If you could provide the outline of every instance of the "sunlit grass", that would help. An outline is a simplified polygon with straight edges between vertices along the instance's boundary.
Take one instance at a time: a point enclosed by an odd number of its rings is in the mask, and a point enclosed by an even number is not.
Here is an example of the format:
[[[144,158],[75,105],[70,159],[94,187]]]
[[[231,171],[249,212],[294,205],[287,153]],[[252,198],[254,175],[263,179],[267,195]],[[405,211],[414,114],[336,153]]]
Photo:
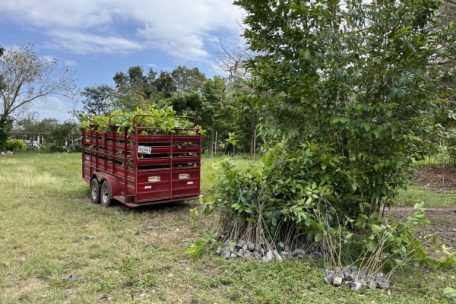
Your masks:
[[[398,206],[414,206],[415,204],[423,202],[425,207],[456,207],[456,192],[452,191],[438,191],[427,188],[423,186],[411,185],[405,190],[400,190],[395,200]]]

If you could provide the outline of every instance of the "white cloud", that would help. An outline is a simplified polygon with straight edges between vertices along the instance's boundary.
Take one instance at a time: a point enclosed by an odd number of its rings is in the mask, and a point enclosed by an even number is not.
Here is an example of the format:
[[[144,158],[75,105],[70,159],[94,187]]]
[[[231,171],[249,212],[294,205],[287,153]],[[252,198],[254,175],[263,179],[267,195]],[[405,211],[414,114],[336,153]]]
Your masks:
[[[55,62],[57,59],[54,57],[46,55],[40,57],[45,61],[49,63]]]
[[[78,54],[99,53],[106,53],[106,54],[123,52],[142,49],[141,48],[140,44],[124,38],[113,36],[108,36],[89,34],[73,31],[51,31],[47,34],[51,37],[51,41],[47,43],[48,47],[61,49]]]
[[[71,110],[79,109],[80,107],[76,101],[64,97],[58,96],[46,96],[35,101],[29,108],[29,112],[37,112],[39,119],[50,118],[55,118],[61,121],[64,121],[72,118]]]
[[[49,0],[45,1],[25,0],[2,0],[0,4],[0,13],[25,24],[41,28],[51,37],[51,46],[61,48],[78,54],[93,53],[111,53],[115,51],[131,51],[138,50],[144,47],[162,50],[176,57],[191,60],[203,60],[208,57],[207,43],[211,43],[216,32],[224,32],[238,38],[241,30],[239,24],[242,18],[242,11],[232,4],[232,0],[174,0],[170,1],[156,0],[110,0]],[[126,23],[136,27],[128,33],[115,33],[116,25],[121,25]]]
[[[77,66],[77,62],[73,60],[69,59],[66,60],[62,63],[66,66],[70,67]]]

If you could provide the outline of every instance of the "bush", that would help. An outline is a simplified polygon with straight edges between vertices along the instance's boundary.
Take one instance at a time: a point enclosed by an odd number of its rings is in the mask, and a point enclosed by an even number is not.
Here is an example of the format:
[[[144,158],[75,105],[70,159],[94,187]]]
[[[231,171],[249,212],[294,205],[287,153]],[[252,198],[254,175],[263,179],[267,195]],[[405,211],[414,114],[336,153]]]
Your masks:
[[[445,261],[433,261],[428,258],[428,254],[422,240],[417,239],[418,230],[429,222],[419,204],[415,206],[416,212],[401,221],[381,216],[376,212],[367,214],[361,209],[353,209],[350,204],[351,198],[357,194],[358,189],[352,185],[350,176],[340,169],[341,159],[333,156],[332,149],[325,145],[308,143],[295,150],[289,150],[283,145],[278,145],[268,151],[260,160],[258,164],[238,170],[228,161],[222,162],[223,173],[216,184],[213,203],[206,203],[206,211],[219,210],[221,214],[218,236],[223,241],[240,239],[258,244],[267,244],[266,247],[281,250],[277,245],[281,241],[289,249],[313,247],[319,248],[325,259],[332,267],[340,267],[356,261],[369,272],[377,272],[383,269],[390,270],[416,262],[428,264],[450,264],[454,258],[448,253]]]
[[[244,170],[237,170],[228,162],[222,162],[224,173],[218,181],[215,191],[216,202],[206,205],[210,209],[221,209],[223,214],[222,219],[222,229],[219,233],[235,239],[248,239],[256,243],[268,243],[274,248],[274,240],[279,239],[291,247],[310,240],[315,241],[321,241],[324,231],[324,225],[321,221],[319,215],[324,214],[324,218],[333,223],[343,220],[336,217],[338,213],[345,214],[344,210],[346,206],[334,203],[344,201],[340,194],[347,193],[340,188],[347,188],[346,178],[343,173],[337,171],[339,159],[332,156],[330,148],[323,145],[305,144],[300,149],[292,151],[288,150],[282,145],[278,145],[263,156],[257,166],[253,165]]]
[[[390,217],[376,217],[367,227],[368,235],[366,234],[364,238],[364,256],[371,257],[370,261],[366,259],[360,264],[372,272],[378,272],[385,268],[391,271],[398,267],[408,266],[412,263],[429,263],[428,254],[427,250],[424,245],[423,241],[417,238],[420,229],[429,224],[429,220],[426,217],[421,203],[414,206],[416,211],[400,221]]]
[[[65,148],[62,147],[54,144],[48,144],[50,145],[45,145],[44,150],[45,152],[54,153],[62,152],[66,152]]]
[[[5,148],[7,151],[11,151],[18,152],[25,151],[25,145],[24,141],[20,140],[13,139],[9,139],[6,143]]]

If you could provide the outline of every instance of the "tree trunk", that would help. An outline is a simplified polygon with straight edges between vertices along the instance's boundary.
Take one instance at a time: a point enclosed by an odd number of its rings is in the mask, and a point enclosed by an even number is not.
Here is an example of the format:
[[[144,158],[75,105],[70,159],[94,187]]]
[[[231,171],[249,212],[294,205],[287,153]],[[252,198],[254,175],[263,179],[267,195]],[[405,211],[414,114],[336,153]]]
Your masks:
[[[6,143],[11,133],[12,127],[12,122],[11,118],[6,115],[1,115],[0,118],[0,150],[5,150]]]
[[[215,157],[214,156],[215,145],[214,144],[214,125],[212,128],[211,137],[211,142],[210,147],[211,153],[210,151],[211,155],[211,158]]]
[[[257,129],[255,125],[253,136],[253,160],[256,161],[256,147],[257,133]]]
[[[218,135],[218,133],[219,132],[215,131],[215,144],[214,142],[215,150],[214,148],[215,152],[215,156],[217,153],[217,143],[218,137],[217,139]]]

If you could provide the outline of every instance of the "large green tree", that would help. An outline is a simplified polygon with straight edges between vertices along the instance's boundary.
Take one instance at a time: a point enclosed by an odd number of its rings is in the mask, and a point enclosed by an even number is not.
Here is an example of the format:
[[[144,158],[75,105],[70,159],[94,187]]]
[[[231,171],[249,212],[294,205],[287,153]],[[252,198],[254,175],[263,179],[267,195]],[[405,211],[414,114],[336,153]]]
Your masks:
[[[74,92],[74,83],[71,76],[71,72],[65,67],[61,67],[56,59],[50,60],[36,55],[31,47],[27,47],[8,49],[0,59],[0,73],[3,79],[3,87],[0,92],[0,149],[3,149],[5,143],[11,131],[13,118],[17,114],[28,107],[34,102],[37,102],[45,97],[55,95],[68,95]]]
[[[84,97],[83,104],[83,112],[86,114],[96,115],[100,115],[110,113],[113,107],[114,90],[110,86],[106,85],[102,85],[94,87],[87,87],[80,93]]]
[[[436,0],[377,1],[350,0],[346,1],[267,1],[239,0],[235,2],[246,11],[244,36],[256,56],[249,61],[256,85],[270,114],[263,125],[263,133],[270,142],[283,141],[292,149],[305,142],[329,145],[333,154],[340,159],[340,170],[334,173],[344,177],[338,184],[335,191],[348,214],[368,213],[378,210],[382,203],[389,203],[397,188],[405,184],[412,160],[420,156],[426,146],[433,122],[432,118],[435,105],[447,96],[451,89],[441,80],[454,78],[454,71],[440,68],[443,63],[455,57],[456,30],[453,23],[441,23],[440,7],[443,2]]]
[[[201,89],[203,84],[206,79],[205,75],[201,72],[196,67],[191,69],[184,66],[179,66],[171,72],[171,76],[175,84],[177,92],[195,92]]]
[[[141,106],[142,103],[147,102],[154,102],[159,98],[155,84],[157,73],[152,69],[147,70],[149,71],[145,75],[143,68],[139,66],[133,66],[128,69],[127,73],[122,72],[118,72],[114,75],[113,79],[115,83],[115,106],[120,108],[132,110]]]

